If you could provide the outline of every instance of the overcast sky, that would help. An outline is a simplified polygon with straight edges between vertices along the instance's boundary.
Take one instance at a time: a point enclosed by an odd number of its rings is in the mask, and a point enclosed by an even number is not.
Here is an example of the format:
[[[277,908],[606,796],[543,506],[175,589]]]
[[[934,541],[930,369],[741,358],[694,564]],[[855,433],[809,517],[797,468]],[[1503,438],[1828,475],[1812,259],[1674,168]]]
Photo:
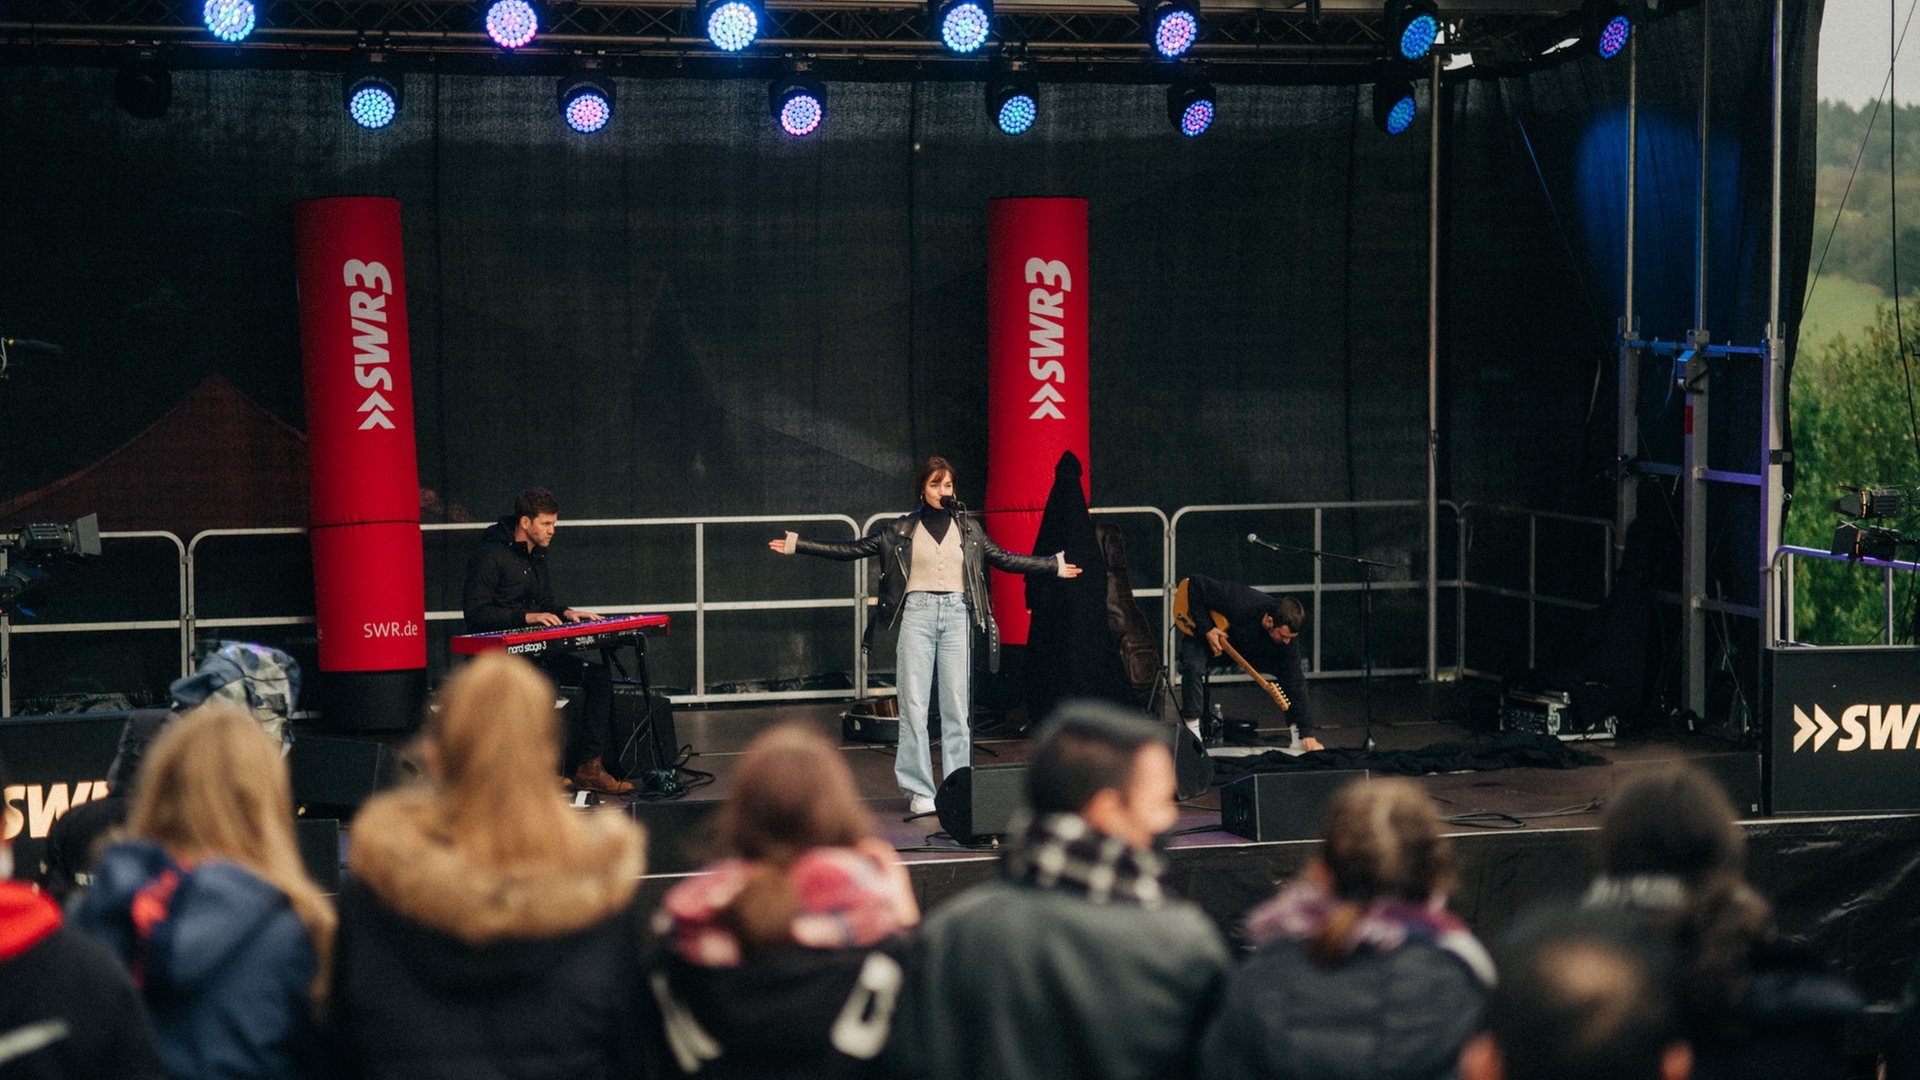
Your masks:
[[[1884,94],[1890,64],[1897,48],[1898,62],[1894,69],[1894,91],[1900,104],[1920,103],[1920,20],[1915,20],[1915,9],[1920,0],[1826,0],[1821,33],[1818,90],[1820,98],[1845,102],[1857,108]],[[1904,47],[1896,44],[1904,34]]]

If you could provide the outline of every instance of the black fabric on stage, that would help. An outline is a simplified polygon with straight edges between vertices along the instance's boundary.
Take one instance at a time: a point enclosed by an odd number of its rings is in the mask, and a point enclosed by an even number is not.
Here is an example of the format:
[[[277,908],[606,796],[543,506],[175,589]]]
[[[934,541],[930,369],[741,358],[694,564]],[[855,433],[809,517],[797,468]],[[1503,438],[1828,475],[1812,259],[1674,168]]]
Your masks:
[[[1078,195],[1089,199],[1092,444],[1088,465],[1096,505],[1419,499],[1425,491],[1429,125],[1444,117],[1440,183],[1441,496],[1610,514],[1612,324],[1619,309],[1627,66],[1583,59],[1525,74],[1448,84],[1407,136],[1386,138],[1371,125],[1369,86],[1222,87],[1217,127],[1196,141],[1171,133],[1160,85],[1045,84],[1036,130],[1012,140],[988,127],[977,83],[837,83],[822,132],[804,141],[776,134],[759,80],[619,79],[619,114],[598,137],[573,135],[555,117],[552,78],[407,74],[405,110],[390,129],[366,133],[344,118],[337,74],[293,71],[180,70],[167,116],[138,122],[114,105],[112,68],[0,67],[0,204],[11,209],[0,273],[0,333],[61,343],[64,358],[19,357],[0,390],[0,502],[96,463],[215,373],[295,427],[303,424],[289,208],[296,199],[347,194],[393,195],[402,202],[423,503],[484,521],[529,482],[557,491],[565,518],[901,511],[914,460],[938,452],[956,462],[962,501],[981,504],[987,467],[983,268],[986,200],[999,195]],[[1705,322],[1716,340],[1758,342],[1766,317],[1768,4],[1712,0],[1712,215]],[[1641,135],[1636,306],[1645,333],[1672,341],[1691,325],[1700,7],[1637,30]],[[1811,234],[1813,80],[1821,4],[1787,5],[1786,294],[1790,326]],[[662,564],[641,541],[603,560],[637,579],[620,594],[687,601],[692,567]],[[1738,602],[1754,577],[1752,504],[1727,510],[1711,569]],[[1326,547],[1415,567],[1424,555],[1418,535],[1330,520]],[[771,656],[772,676],[806,677],[844,635],[831,625],[832,647],[715,639],[716,656]],[[715,577],[740,596],[783,595],[793,579],[777,560],[740,558]],[[153,471],[206,470],[209,491],[248,480],[244,445],[214,461],[145,463]],[[1677,438],[1677,404],[1642,401],[1648,443]],[[1711,418],[1734,448],[1760,418],[1723,406]],[[1383,610],[1376,645],[1397,657],[1399,620]],[[458,580],[429,580],[428,608],[445,609]],[[167,526],[101,517],[104,529]]]
[[[1250,774],[1268,772],[1302,772],[1363,769],[1371,772],[1399,775],[1475,771],[1528,767],[1562,769],[1608,764],[1607,759],[1549,736],[1510,732],[1482,740],[1438,743],[1410,751],[1376,751],[1336,748],[1295,756],[1276,750],[1253,755],[1215,758],[1217,782],[1224,783]]]
[[[1107,700],[1123,705],[1137,704],[1106,622],[1108,574],[1081,487],[1082,465],[1069,450],[1056,463],[1055,476],[1032,549],[1035,555],[1064,551],[1067,561],[1083,571],[1075,578],[1027,576],[1024,594],[1031,616],[1024,667],[1025,704],[1034,720],[1044,720],[1062,700],[1081,697]]]

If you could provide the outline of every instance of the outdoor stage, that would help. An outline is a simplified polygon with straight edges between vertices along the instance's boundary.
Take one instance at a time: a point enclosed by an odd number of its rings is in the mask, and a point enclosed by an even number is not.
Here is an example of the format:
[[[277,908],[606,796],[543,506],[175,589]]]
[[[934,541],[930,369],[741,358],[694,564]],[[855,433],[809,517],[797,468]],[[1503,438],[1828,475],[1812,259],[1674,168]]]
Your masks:
[[[1759,791],[1759,755],[1714,738],[1663,730],[1571,745],[1606,758],[1606,763],[1563,769],[1524,767],[1418,776],[1449,818],[1473,817],[1453,829],[1461,876],[1451,906],[1484,937],[1496,937],[1522,909],[1547,898],[1578,894],[1591,874],[1590,849],[1607,795],[1644,769],[1682,759],[1705,765],[1747,792]],[[1920,899],[1920,816],[1767,817],[1755,814],[1749,824],[1751,880],[1774,901],[1781,931],[1805,939],[1852,973],[1873,1002],[1896,999],[1915,962]],[[734,763],[752,735],[777,720],[802,719],[840,742],[844,703],[677,711],[677,739],[696,751],[689,765],[716,777],[680,799],[634,803],[634,813],[650,828],[648,893],[657,895],[710,856],[712,816],[726,796]],[[1201,905],[1234,941],[1240,916],[1301,867],[1312,853],[1313,841],[1252,842],[1222,829],[1218,786],[1185,803],[1169,846],[1171,890]],[[892,778],[892,745],[846,742],[846,756],[883,832],[902,853],[926,909],[997,874],[996,852],[961,847],[943,836],[935,816],[910,819]],[[1374,736],[1381,751],[1408,751],[1438,743],[1492,741],[1468,725],[1469,705],[1482,712],[1496,691],[1485,684],[1382,681],[1373,687]],[[1358,748],[1363,740],[1364,696],[1359,682],[1318,681],[1313,684],[1321,738],[1331,748]],[[986,734],[976,739],[977,765],[1026,761],[1033,743],[1024,733]],[[1265,720],[1274,709],[1249,685],[1231,684],[1215,688],[1229,716]],[[1281,742],[1281,731],[1262,729],[1262,738]]]

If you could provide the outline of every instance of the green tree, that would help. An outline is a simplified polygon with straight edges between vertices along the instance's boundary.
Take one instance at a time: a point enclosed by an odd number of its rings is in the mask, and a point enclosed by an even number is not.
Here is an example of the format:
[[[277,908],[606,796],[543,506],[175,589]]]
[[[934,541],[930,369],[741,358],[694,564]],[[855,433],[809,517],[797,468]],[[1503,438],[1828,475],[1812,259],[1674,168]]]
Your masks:
[[[1874,323],[1859,340],[1842,332],[1816,348],[1801,343],[1790,391],[1796,471],[1794,506],[1786,518],[1785,543],[1827,550],[1840,517],[1831,507],[1844,486],[1920,489],[1920,437],[1916,436],[1914,407],[1920,396],[1914,362],[1920,343],[1920,290],[1913,291],[1897,309],[1890,303],[1879,306]],[[1866,644],[1881,641],[1886,623],[1882,571],[1860,566],[1801,559],[1795,573],[1796,637],[1815,644]],[[1908,574],[1895,578],[1895,640],[1908,640],[1918,581]],[[1909,513],[1897,521],[1873,523],[1900,527],[1903,536],[1919,537],[1920,514]],[[1899,558],[1912,561],[1916,551],[1902,547]]]

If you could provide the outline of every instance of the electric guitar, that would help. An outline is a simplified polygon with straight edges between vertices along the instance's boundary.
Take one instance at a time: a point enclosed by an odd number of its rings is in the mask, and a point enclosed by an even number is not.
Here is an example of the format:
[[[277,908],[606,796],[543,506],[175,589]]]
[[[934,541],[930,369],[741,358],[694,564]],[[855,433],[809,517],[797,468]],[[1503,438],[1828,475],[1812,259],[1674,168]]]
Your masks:
[[[1228,641],[1224,645],[1224,651],[1274,702],[1283,712],[1291,709],[1291,703],[1283,690],[1260,674]],[[1173,608],[1173,617],[1176,628],[1189,637],[1204,638],[1204,633],[1198,630],[1190,609],[1188,579],[1182,579],[1177,585]],[[1213,624],[1224,632],[1228,627],[1228,620],[1220,612],[1210,612]]]

